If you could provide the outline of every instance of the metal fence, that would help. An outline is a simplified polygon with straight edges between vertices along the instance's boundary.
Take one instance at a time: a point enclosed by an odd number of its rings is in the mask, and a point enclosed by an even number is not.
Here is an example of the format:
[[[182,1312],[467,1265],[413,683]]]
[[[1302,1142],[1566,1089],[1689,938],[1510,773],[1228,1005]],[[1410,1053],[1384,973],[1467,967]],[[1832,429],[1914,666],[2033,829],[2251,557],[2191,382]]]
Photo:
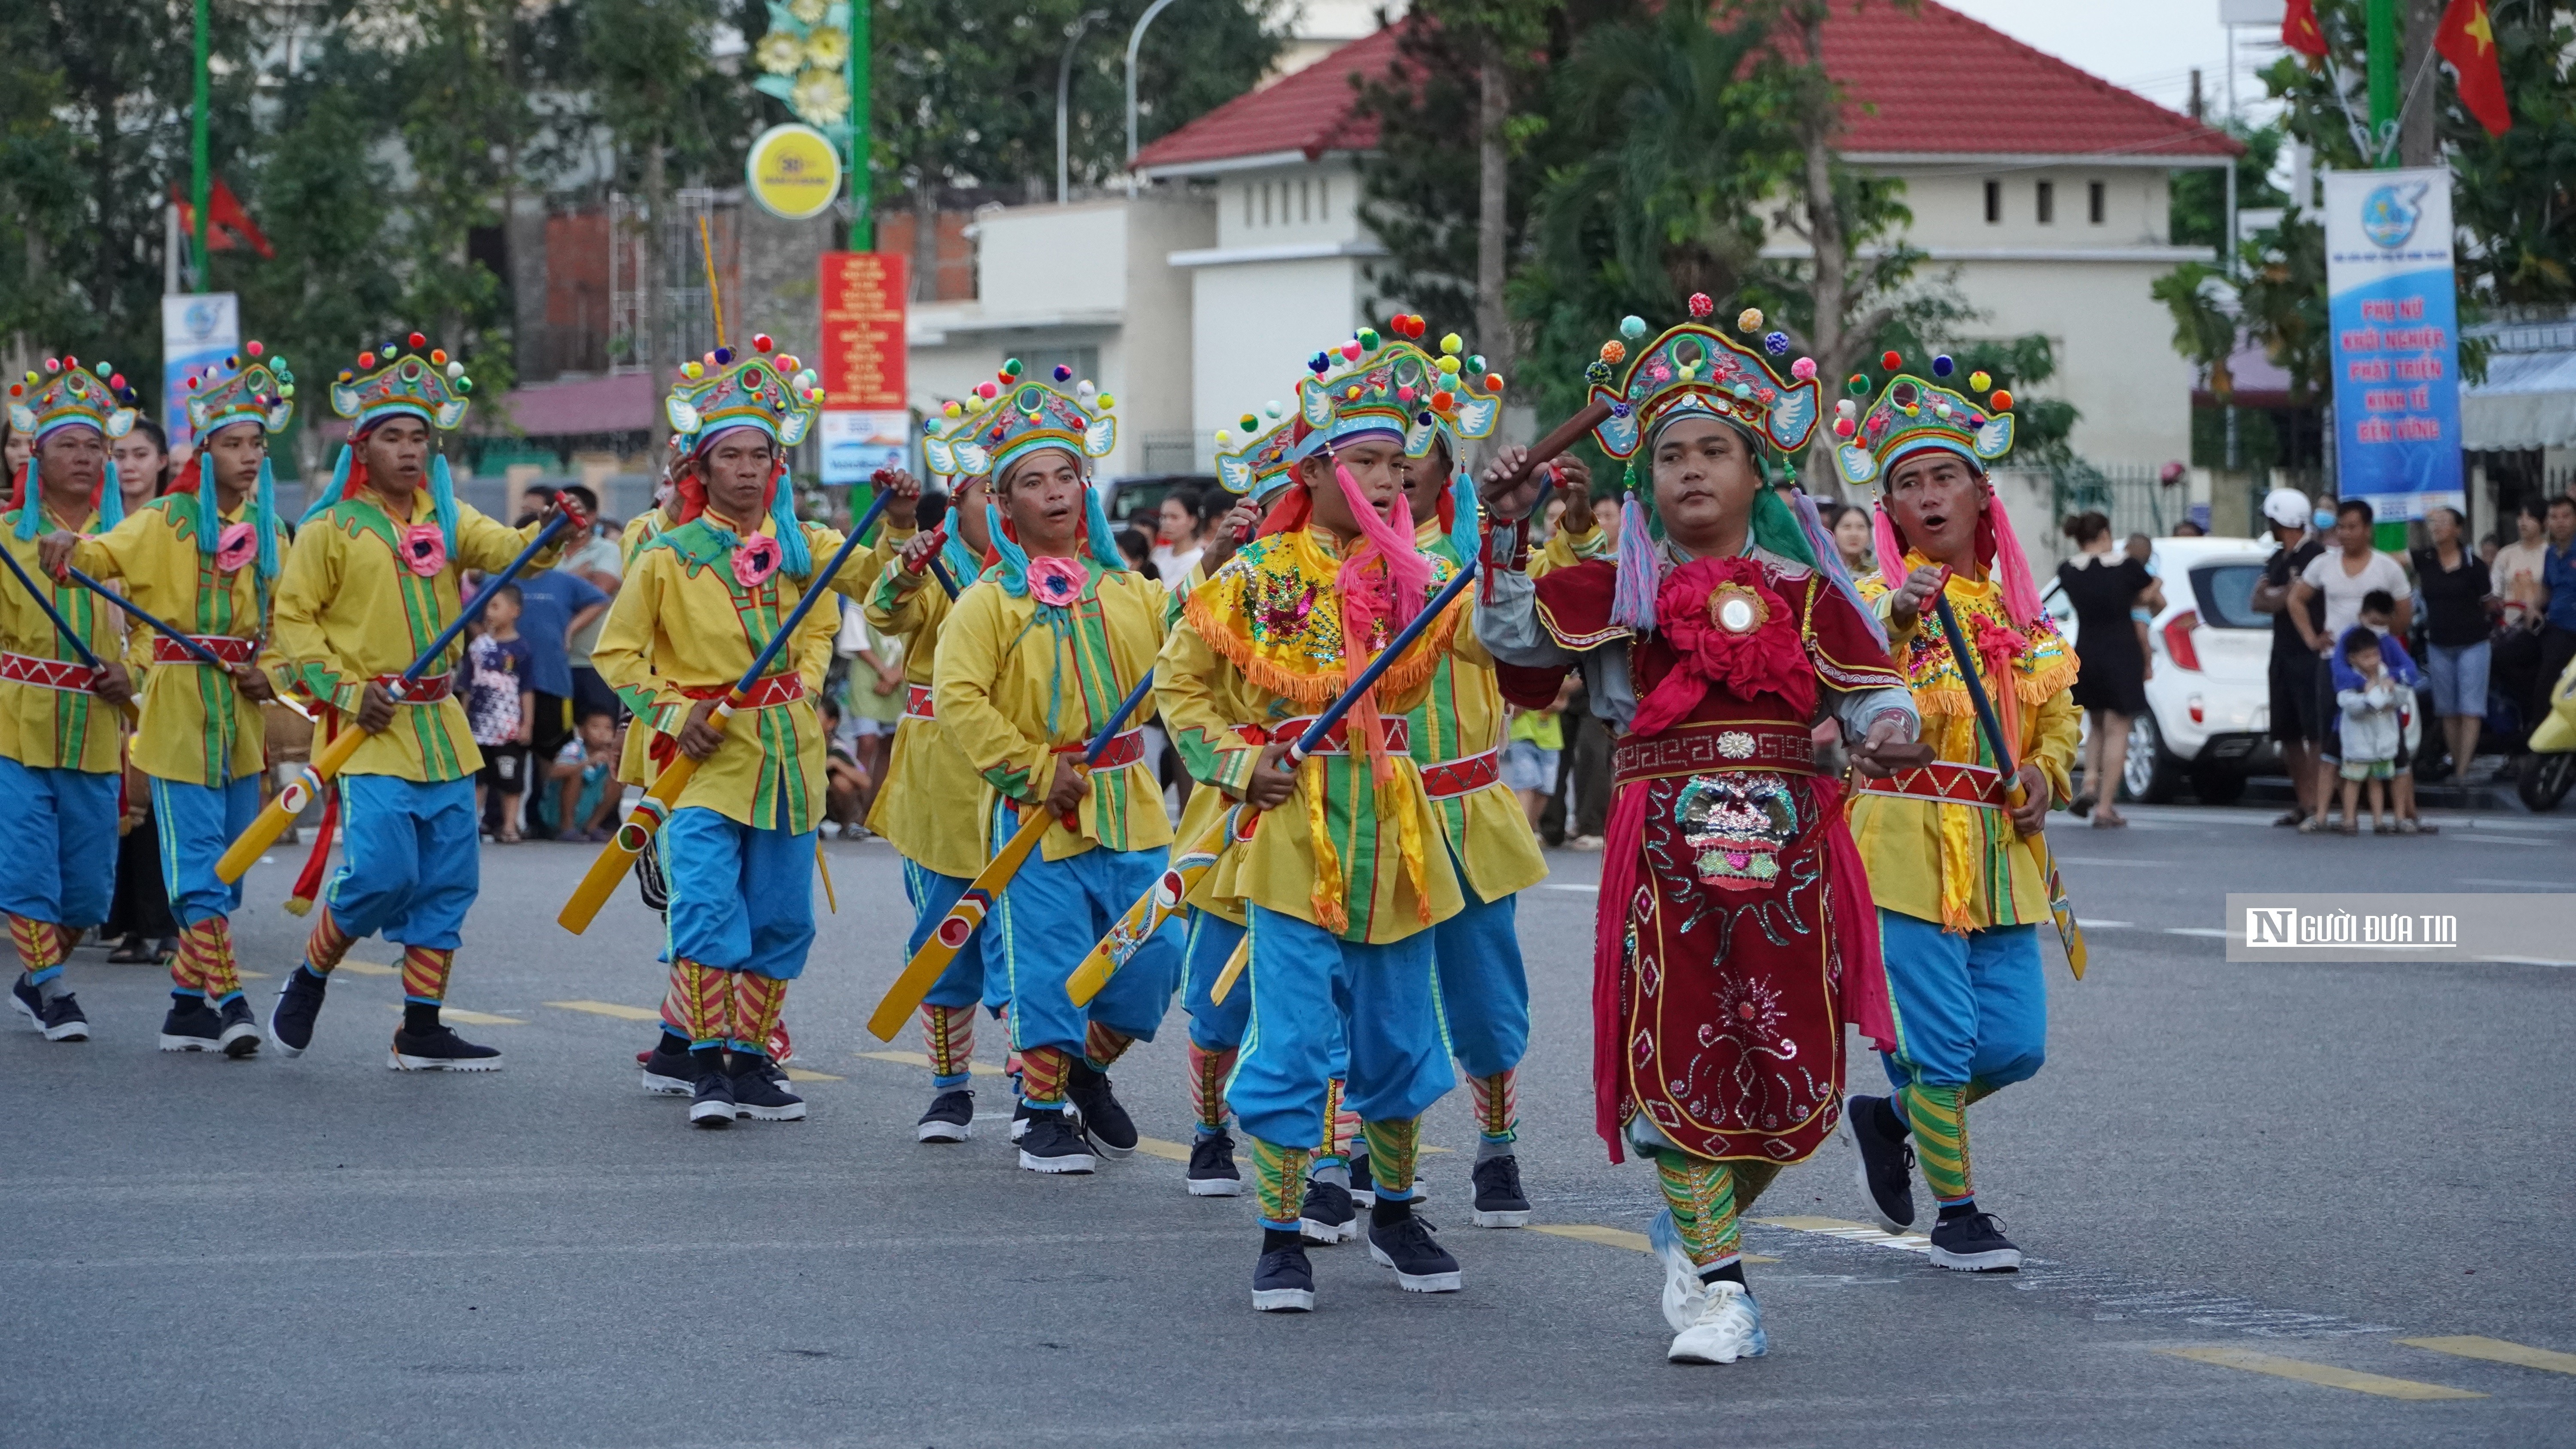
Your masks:
[[[1212,455],[1203,462],[1200,453],[1200,437],[1196,431],[1171,431],[1141,435],[1139,472],[1148,475],[1189,473],[1213,471]]]

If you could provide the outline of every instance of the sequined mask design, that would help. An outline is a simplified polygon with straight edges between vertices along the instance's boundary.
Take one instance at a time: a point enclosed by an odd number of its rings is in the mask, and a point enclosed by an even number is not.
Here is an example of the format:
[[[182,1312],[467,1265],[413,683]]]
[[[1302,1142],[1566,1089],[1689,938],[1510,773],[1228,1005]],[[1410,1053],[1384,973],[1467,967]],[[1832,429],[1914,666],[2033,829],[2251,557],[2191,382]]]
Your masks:
[[[1693,777],[1681,790],[1675,804],[1677,822],[1699,880],[1710,888],[1747,891],[1764,888],[1780,876],[1779,854],[1800,834],[1796,803],[1783,777],[1752,771]]]

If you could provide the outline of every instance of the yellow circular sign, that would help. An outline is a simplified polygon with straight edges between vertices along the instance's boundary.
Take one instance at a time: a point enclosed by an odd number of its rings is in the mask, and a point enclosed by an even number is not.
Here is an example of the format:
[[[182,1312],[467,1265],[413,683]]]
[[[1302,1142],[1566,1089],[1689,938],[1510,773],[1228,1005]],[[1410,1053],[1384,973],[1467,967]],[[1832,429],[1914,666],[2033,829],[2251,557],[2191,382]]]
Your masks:
[[[822,215],[840,195],[841,163],[836,147],[824,134],[809,125],[789,123],[772,127],[753,141],[746,158],[746,182],[750,193],[763,208],[780,217],[795,221]]]

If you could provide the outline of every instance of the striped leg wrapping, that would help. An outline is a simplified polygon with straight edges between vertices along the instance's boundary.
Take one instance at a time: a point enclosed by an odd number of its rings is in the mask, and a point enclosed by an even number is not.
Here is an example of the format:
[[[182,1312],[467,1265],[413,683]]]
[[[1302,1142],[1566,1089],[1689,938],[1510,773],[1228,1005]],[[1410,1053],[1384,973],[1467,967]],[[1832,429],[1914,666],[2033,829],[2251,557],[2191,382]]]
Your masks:
[[[1342,1078],[1328,1078],[1322,1135],[1313,1152],[1319,1162],[1339,1163],[1347,1160],[1354,1135],[1361,1125],[1356,1114],[1344,1107],[1345,1083]]]
[[[208,996],[209,951],[197,925],[182,926],[177,939],[177,948],[169,963],[173,993],[202,996]]]
[[[1249,1138],[1254,1172],[1256,1204],[1265,1228],[1295,1231],[1299,1220],[1305,1189],[1312,1162],[1312,1153],[1304,1148],[1277,1145],[1258,1138]]]
[[[406,945],[401,976],[405,1001],[438,1006],[443,1001],[453,963],[454,949]]]
[[[1023,1098],[1033,1107],[1060,1107],[1065,1099],[1065,1082],[1070,1062],[1068,1054],[1060,1048],[1047,1046],[1025,1048],[1021,1053]]]
[[[788,982],[745,971],[731,972],[733,991],[733,1014],[728,1045],[733,1052],[768,1055],[778,1036]]]
[[[1087,1022],[1084,1049],[1085,1061],[1096,1071],[1105,1071],[1121,1057],[1134,1043],[1134,1038],[1098,1022]]]
[[[1911,1127],[1917,1159],[1927,1186],[1938,1204],[1948,1207],[1974,1198],[1962,1087],[1913,1083],[1900,1089],[1905,1115]]]
[[[665,1009],[677,1009],[676,1033],[688,1039],[692,1049],[721,1048],[728,1036],[732,1009],[732,986],[725,973],[686,957],[673,958]]]
[[[1378,1198],[1400,1200],[1413,1196],[1419,1138],[1419,1117],[1362,1123],[1360,1129],[1368,1149],[1370,1173]]]
[[[921,1031],[925,1054],[929,1059],[937,1082],[962,1084],[970,1074],[974,1040],[976,1007],[972,1004],[961,1006],[923,1004],[920,1013]]]
[[[1508,1068],[1494,1075],[1468,1078],[1475,1116],[1480,1133],[1489,1140],[1516,1141],[1517,1111],[1516,1069]]]
[[[31,979],[40,983],[58,974],[70,951],[64,930],[59,925],[11,913],[8,917],[11,942]]]
[[[1667,1149],[1654,1154],[1663,1191],[1682,1242],[1696,1267],[1703,1269],[1722,1266],[1740,1257],[1740,1220],[1731,1165]]]
[[[305,952],[306,963],[315,974],[328,976],[340,963],[356,940],[341,928],[329,906],[325,904],[317,908],[314,927],[309,934]]]
[[[1239,1047],[1210,1051],[1192,1042],[1188,1048],[1191,1098],[1199,1126],[1210,1133],[1224,1130],[1231,1115],[1225,1099],[1225,1089],[1239,1056]]]

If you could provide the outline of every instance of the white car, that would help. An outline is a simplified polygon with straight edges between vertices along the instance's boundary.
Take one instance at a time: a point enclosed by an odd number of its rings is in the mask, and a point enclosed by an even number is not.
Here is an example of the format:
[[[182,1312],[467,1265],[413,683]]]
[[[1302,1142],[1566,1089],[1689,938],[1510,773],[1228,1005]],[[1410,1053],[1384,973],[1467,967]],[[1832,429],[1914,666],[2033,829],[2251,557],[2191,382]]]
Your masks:
[[[2250,598],[2276,545],[2269,541],[2203,537],[2162,537],[2152,542],[2151,568],[2164,587],[2165,605],[2148,626],[2153,669],[2145,687],[2150,712],[2133,723],[2123,780],[2128,798],[2153,803],[2167,801],[2187,781],[2205,803],[2228,804],[2240,797],[2252,772],[2278,766],[2278,749],[2268,737],[2272,616],[2253,611]],[[2071,606],[2052,580],[2045,594],[2046,607],[2081,654],[2081,642]]]

